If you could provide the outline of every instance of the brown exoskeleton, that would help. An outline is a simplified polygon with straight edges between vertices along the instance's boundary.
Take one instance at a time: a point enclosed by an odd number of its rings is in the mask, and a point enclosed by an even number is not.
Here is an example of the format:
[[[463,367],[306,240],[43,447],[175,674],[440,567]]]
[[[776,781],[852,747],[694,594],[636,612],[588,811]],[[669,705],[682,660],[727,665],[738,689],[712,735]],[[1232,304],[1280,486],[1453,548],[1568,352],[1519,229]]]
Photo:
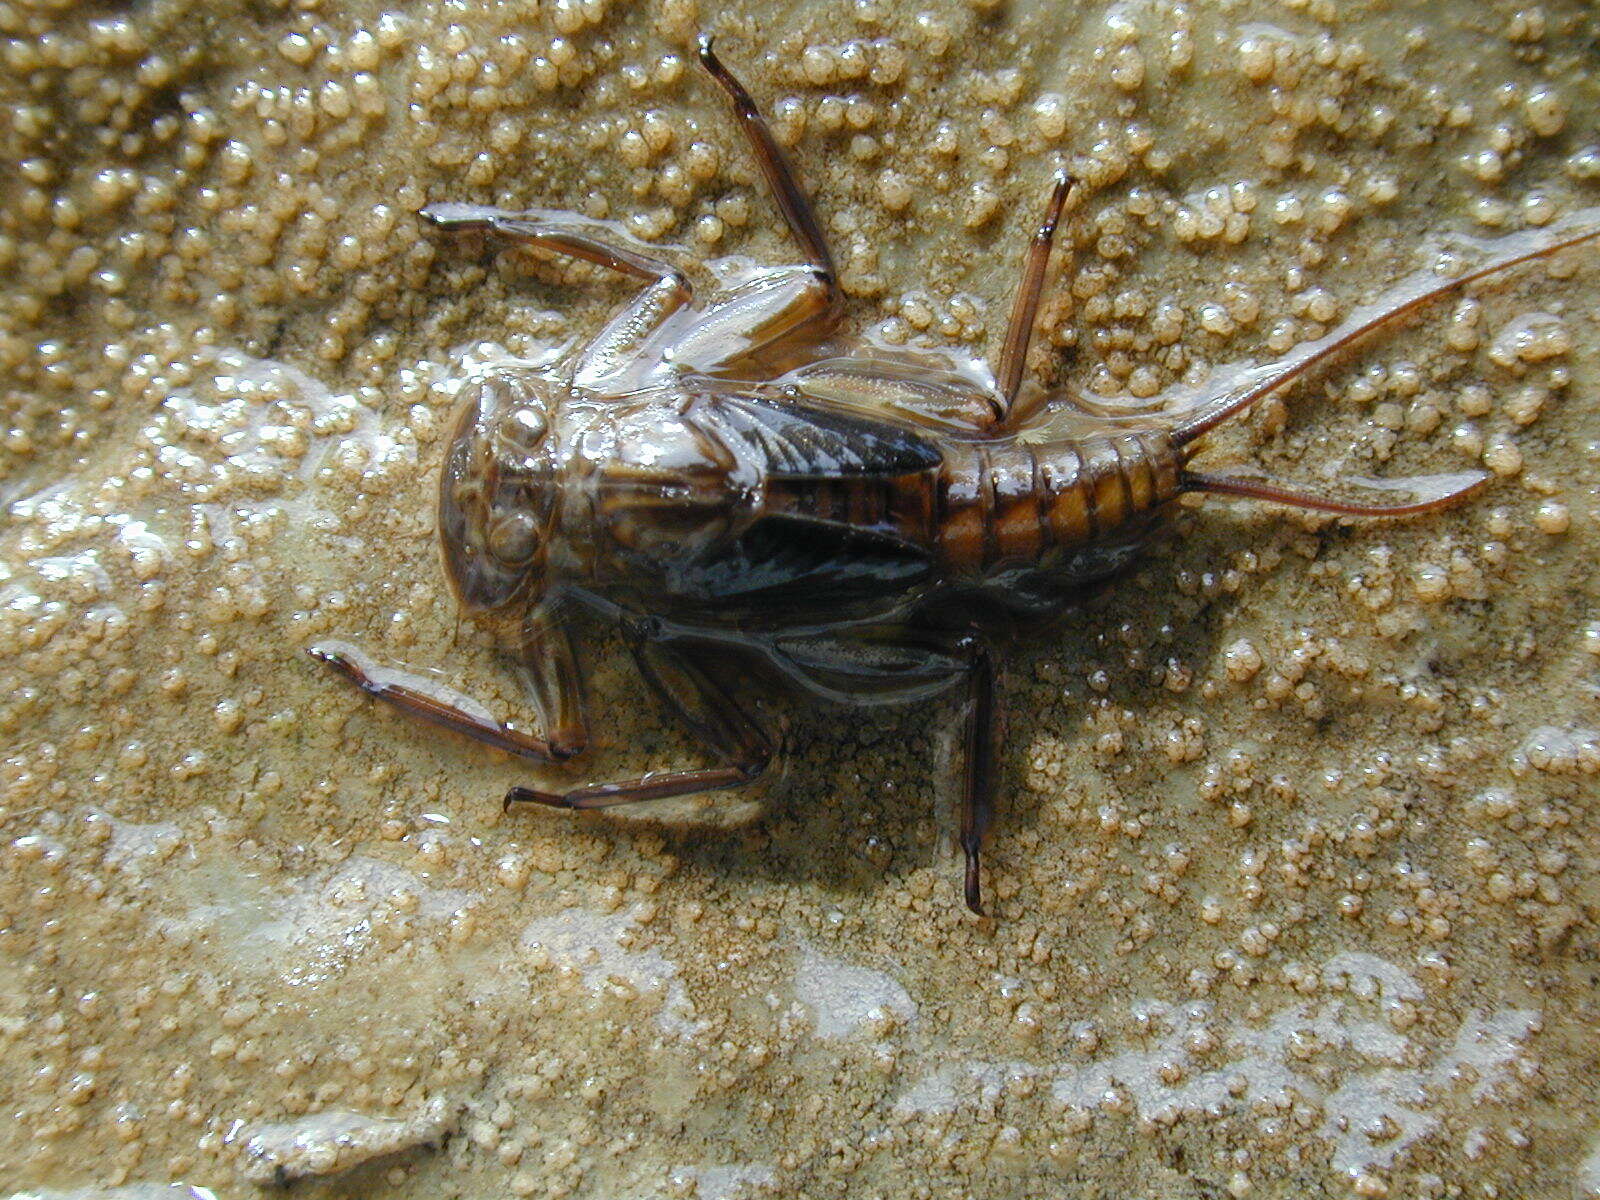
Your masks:
[[[416,689],[340,647],[311,650],[366,691],[417,716],[529,759],[565,760],[585,749],[586,727],[567,614],[583,607],[622,628],[644,680],[720,760],[717,765],[551,792],[516,786],[505,799],[583,810],[740,785],[759,777],[775,751],[773,740],[736,696],[736,680],[753,657],[810,694],[845,700],[917,699],[960,680],[967,690],[960,828],[967,906],[981,913],[979,850],[990,817],[995,768],[995,640],[1002,631],[1060,614],[1086,586],[1125,565],[1181,493],[1214,492],[1357,516],[1395,516],[1435,510],[1482,485],[1482,471],[1363,485],[1407,494],[1395,504],[1318,496],[1256,478],[1189,470],[1200,436],[1370,330],[1448,290],[1600,234],[1595,210],[1507,248],[1487,265],[1451,280],[1427,279],[1393,291],[1330,333],[1174,412],[1118,416],[1057,396],[1077,412],[1046,427],[1033,419],[1044,405],[1017,401],[1054,230],[1074,184],[1060,173],[1029,249],[992,382],[883,351],[828,357],[818,348],[842,311],[832,258],[807,198],[748,94],[701,38],[699,60],[728,98],[805,263],[761,272],[700,307],[686,275],[612,229],[562,212],[509,212],[467,204],[431,204],[420,216],[442,231],[478,231],[587,260],[643,281],[646,289],[581,351],[552,366],[499,367],[471,381],[444,463],[437,506],[448,580],[465,611],[513,634],[540,732],[528,734],[497,721],[478,705]]]

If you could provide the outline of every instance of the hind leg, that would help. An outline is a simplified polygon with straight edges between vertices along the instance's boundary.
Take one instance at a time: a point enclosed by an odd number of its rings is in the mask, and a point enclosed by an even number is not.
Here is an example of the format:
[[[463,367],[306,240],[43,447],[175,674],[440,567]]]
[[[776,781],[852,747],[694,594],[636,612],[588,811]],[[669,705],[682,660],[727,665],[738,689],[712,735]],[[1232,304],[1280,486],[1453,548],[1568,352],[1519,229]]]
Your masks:
[[[996,698],[996,673],[991,645],[975,631],[922,626],[868,624],[826,635],[775,640],[771,646],[775,664],[813,693],[835,699],[864,701],[925,698],[960,680],[964,686],[958,839],[965,861],[963,896],[968,909],[982,917],[981,859],[983,840],[993,820],[1000,719]]]
[[[1073,178],[1063,170],[1056,172],[1052,191],[1043,220],[1030,244],[1009,319],[1007,332],[996,367],[997,386],[1007,410],[1007,423],[1013,425],[1031,412],[1020,412],[1013,407],[1020,387],[1047,266],[1059,220],[1067,198],[1075,186]]]

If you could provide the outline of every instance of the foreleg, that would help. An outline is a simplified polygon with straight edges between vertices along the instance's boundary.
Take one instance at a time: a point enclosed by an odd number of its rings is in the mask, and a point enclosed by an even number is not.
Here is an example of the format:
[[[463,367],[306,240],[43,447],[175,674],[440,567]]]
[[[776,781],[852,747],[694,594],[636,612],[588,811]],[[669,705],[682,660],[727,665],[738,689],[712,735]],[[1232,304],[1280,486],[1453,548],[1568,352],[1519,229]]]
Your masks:
[[[568,636],[559,628],[532,623],[524,635],[519,670],[538,711],[544,733],[523,732],[499,721],[481,703],[448,688],[420,686],[424,681],[377,664],[346,643],[326,642],[308,648],[308,654],[333,668],[363,692],[396,708],[412,718],[441,727],[512,754],[541,761],[562,761],[582,751],[586,737],[580,694]]]
[[[512,212],[471,204],[441,203],[424,207],[419,216],[440,229],[455,232],[480,231],[587,261],[648,284],[645,291],[609,322],[587,346],[575,376],[580,386],[593,387],[604,380],[618,378],[643,358],[654,335],[672,316],[693,303],[693,288],[687,276],[676,267],[653,256],[649,248],[628,238],[620,229],[551,209]]]

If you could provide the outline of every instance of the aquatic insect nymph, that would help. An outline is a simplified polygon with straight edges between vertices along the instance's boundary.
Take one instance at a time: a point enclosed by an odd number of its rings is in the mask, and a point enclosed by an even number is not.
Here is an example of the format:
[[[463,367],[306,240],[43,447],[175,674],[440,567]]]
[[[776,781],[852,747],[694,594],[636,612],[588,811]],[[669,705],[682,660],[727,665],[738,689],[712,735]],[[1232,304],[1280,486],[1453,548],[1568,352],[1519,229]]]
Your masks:
[[[981,913],[980,847],[991,816],[995,766],[995,646],[1002,632],[1059,615],[1087,586],[1127,563],[1171,503],[1185,491],[1228,494],[1353,515],[1395,516],[1435,510],[1483,484],[1484,472],[1409,478],[1366,488],[1407,494],[1397,503],[1323,497],[1260,479],[1195,472],[1187,466],[1200,436],[1370,330],[1452,288],[1600,235],[1594,211],[1510,247],[1477,271],[1397,289],[1331,332],[1180,412],[1111,417],[1081,405],[1067,433],[1033,420],[1044,404],[1017,401],[1054,231],[1075,184],[1059,173],[1024,266],[992,384],[885,351],[829,356],[819,348],[843,309],[832,259],[809,202],[753,102],[702,37],[699,60],[728,97],[804,262],[757,273],[700,306],[686,275],[610,227],[556,211],[510,212],[468,204],[431,204],[420,215],[442,231],[476,231],[578,257],[643,281],[645,290],[578,353],[553,366],[491,369],[470,383],[439,482],[439,530],[450,584],[466,611],[516,638],[520,672],[540,726],[531,734],[497,721],[477,704],[417,689],[346,649],[324,645],[311,651],[370,693],[420,717],[526,758],[562,761],[584,750],[587,731],[568,618],[581,607],[621,628],[644,680],[717,757],[718,764],[551,792],[516,786],[505,799],[580,810],[741,785],[761,775],[776,747],[738,694],[752,664],[821,698],[855,701],[922,698],[959,681],[967,689],[960,824],[967,906]]]

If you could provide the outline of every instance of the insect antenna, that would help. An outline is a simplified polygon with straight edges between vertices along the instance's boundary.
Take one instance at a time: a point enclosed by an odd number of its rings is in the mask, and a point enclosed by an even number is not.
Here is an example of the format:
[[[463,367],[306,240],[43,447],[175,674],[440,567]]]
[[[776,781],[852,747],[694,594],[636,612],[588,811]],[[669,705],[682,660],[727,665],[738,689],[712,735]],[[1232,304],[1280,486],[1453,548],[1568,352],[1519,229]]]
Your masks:
[[[1378,328],[1417,309],[1440,296],[1523,263],[1548,256],[1600,236],[1600,207],[1580,211],[1551,229],[1511,235],[1499,243],[1510,248],[1508,252],[1478,268],[1452,279],[1412,278],[1355,311],[1347,321],[1323,337],[1299,346],[1283,360],[1258,369],[1252,375],[1266,375],[1237,394],[1225,395],[1202,405],[1173,429],[1172,440],[1178,447],[1187,447],[1208,431],[1306,373],[1309,369]]]

